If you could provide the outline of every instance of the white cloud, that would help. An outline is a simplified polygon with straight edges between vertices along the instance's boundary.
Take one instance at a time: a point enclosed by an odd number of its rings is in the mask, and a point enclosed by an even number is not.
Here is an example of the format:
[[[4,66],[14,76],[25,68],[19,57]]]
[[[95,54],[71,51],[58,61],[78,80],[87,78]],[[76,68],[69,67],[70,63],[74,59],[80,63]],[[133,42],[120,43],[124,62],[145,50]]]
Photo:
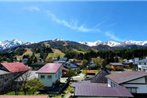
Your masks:
[[[77,21],[73,21],[72,19],[72,21],[68,21],[63,19],[58,18],[57,16],[49,11],[48,10],[48,14],[51,19],[55,22],[64,26],[73,30],[81,32],[100,32],[100,30],[98,29],[90,28],[86,27],[83,23],[82,25],[78,24],[78,22]]]
[[[36,6],[28,6],[30,7],[26,7],[23,9],[31,12],[35,12],[36,10],[36,12],[40,11],[40,8]]]
[[[111,39],[112,40],[118,41],[122,41],[122,39],[121,39],[114,34],[110,32],[105,32],[105,35]]]

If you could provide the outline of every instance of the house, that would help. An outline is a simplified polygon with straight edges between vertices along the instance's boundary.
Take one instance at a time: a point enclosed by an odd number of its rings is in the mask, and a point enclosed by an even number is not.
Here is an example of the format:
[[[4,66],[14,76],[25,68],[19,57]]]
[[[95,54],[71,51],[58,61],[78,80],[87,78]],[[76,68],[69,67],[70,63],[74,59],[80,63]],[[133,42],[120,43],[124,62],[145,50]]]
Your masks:
[[[0,95],[0,98],[50,98],[46,95],[35,95],[37,96],[33,95],[31,96],[29,95],[30,96],[26,95],[27,96],[21,95],[16,95],[18,96],[14,95]]]
[[[89,80],[95,76],[97,72],[97,70],[86,70],[86,80]]]
[[[97,65],[91,60],[87,66],[88,69],[92,69],[96,67]]]
[[[45,65],[37,71],[39,80],[43,83],[45,87],[52,87],[55,83],[59,81],[62,75],[62,64],[56,63],[48,63]]]
[[[67,62],[63,63],[63,65],[64,67],[69,69],[76,70],[78,67],[78,65],[73,63]]]
[[[139,60],[137,63],[138,71],[143,71],[147,72],[147,59],[141,59],[143,60]]]
[[[91,81],[93,83],[107,83],[107,78],[105,76],[110,74],[110,73],[106,68],[102,68],[100,72],[95,75],[96,76],[92,78]]]
[[[7,90],[5,89],[7,89],[11,86],[14,81],[25,73],[29,70],[29,67],[23,64],[24,63],[17,62],[13,62],[11,63],[0,63],[0,92],[3,92]]]
[[[54,63],[62,63],[60,64],[66,63],[68,59],[66,58],[60,58],[56,60],[55,59]]]
[[[122,63],[118,63],[114,62],[115,63],[111,63],[109,64],[111,69],[114,71],[123,71],[124,69],[124,65]]]
[[[83,83],[74,84],[73,87],[75,88],[74,97],[75,98],[126,98],[133,97],[133,96],[126,88],[122,87],[117,87],[111,88],[113,87],[107,87],[107,85],[102,83],[95,83],[85,82],[81,82]]]
[[[130,71],[124,71],[126,72],[113,73],[109,75],[106,76],[108,80],[108,87],[117,87],[121,86],[126,87],[129,91],[135,95],[143,95],[147,94],[147,72]]]

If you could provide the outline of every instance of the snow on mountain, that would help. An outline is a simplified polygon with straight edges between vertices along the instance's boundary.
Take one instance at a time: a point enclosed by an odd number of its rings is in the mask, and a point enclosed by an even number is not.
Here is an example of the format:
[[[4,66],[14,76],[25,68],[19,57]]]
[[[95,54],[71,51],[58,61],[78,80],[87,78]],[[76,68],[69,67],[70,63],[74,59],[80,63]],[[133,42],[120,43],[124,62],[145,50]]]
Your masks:
[[[127,41],[120,42],[112,41],[102,42],[102,41],[88,42],[80,42],[78,43],[84,44],[90,46],[104,45],[106,45],[112,47],[120,46],[133,45],[146,46],[147,46],[147,41],[137,41],[129,40]]]
[[[97,40],[99,41],[91,42],[78,42],[80,43],[88,46],[92,46],[105,45],[112,47],[120,46],[135,45],[143,46],[147,46],[147,41],[136,41],[130,40],[121,42],[111,41],[101,42],[103,41]],[[0,50],[6,49],[9,48],[18,46],[23,45],[28,45],[34,43],[32,42],[26,42],[15,39],[13,40],[0,41]],[[51,41],[65,41],[67,40],[59,39],[54,39]]]
[[[0,41],[0,50],[6,49],[9,48],[18,46],[23,45],[28,45],[33,43],[31,42],[26,42],[15,39],[14,40],[10,40]]]
[[[90,46],[96,46],[102,44],[102,41],[98,41],[100,40],[93,42],[79,42],[79,43]]]
[[[109,41],[101,43],[104,45],[107,45],[111,47],[117,46],[121,45],[121,43],[113,41]]]

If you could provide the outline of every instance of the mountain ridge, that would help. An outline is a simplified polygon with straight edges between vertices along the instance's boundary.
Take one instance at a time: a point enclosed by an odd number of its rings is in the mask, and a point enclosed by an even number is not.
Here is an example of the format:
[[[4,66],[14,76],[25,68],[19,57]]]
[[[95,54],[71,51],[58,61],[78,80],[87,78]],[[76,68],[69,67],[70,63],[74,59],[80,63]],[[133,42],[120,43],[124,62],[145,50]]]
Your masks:
[[[80,41],[82,42],[71,41],[62,39],[56,39],[58,38],[51,40],[50,40],[38,42],[36,42],[36,44],[39,43],[43,42],[47,42],[49,41],[50,45],[51,43],[53,47],[53,44],[56,44],[56,42],[64,42],[62,43],[63,45],[63,46],[68,44],[70,43],[74,43],[75,45],[75,43],[79,45],[85,45],[89,47],[95,47],[93,48],[98,47],[99,47],[98,49],[102,47],[107,48],[105,49],[110,48],[117,48],[117,47],[121,48],[134,46],[142,47],[146,46],[145,47],[147,46],[147,41],[139,41],[129,40],[121,42],[113,41],[102,41],[98,40],[93,42],[86,42],[82,41],[84,42]],[[0,50],[3,50],[15,47],[21,46],[24,45],[22,46],[34,44],[34,42],[28,42],[15,39],[11,40],[0,41]],[[61,48],[61,45],[60,46]]]

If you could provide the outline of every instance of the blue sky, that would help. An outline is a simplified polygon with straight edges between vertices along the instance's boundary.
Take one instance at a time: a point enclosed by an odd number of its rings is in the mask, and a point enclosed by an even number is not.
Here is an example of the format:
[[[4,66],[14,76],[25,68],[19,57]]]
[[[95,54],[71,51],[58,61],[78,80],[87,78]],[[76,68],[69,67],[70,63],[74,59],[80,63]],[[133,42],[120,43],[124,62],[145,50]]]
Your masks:
[[[125,2],[107,1],[101,2],[103,1],[83,2],[85,1],[77,2],[61,2],[57,1],[53,2],[0,2],[0,41],[6,40],[17,39],[27,41],[31,41],[35,42],[52,39],[59,38],[67,40],[78,41],[94,41],[99,40],[106,41],[111,40],[115,41],[134,40],[147,40],[147,6],[147,2],[130,2],[132,1]]]

